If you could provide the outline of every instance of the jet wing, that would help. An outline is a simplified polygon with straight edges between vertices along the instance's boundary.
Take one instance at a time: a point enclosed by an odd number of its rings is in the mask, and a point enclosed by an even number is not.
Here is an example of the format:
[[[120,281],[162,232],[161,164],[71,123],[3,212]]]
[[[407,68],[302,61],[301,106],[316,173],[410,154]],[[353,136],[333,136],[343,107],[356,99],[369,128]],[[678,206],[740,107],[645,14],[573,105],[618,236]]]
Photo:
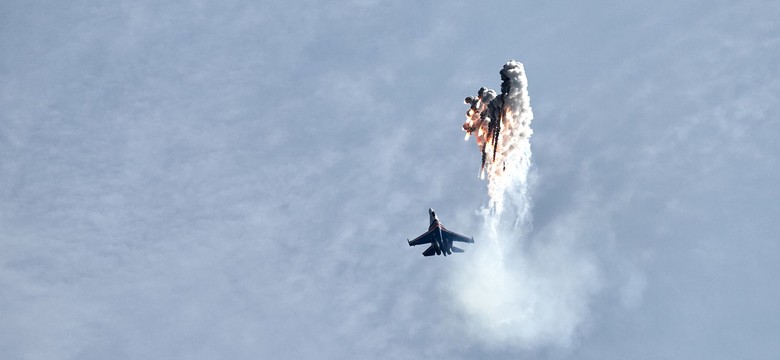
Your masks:
[[[473,237],[471,238],[461,235],[445,229],[442,229],[442,236],[447,240],[451,241],[455,241],[467,243],[474,243],[474,241]]]
[[[435,235],[433,229],[425,233],[410,241],[408,241],[410,246],[414,246],[424,244],[432,243],[435,239]]]

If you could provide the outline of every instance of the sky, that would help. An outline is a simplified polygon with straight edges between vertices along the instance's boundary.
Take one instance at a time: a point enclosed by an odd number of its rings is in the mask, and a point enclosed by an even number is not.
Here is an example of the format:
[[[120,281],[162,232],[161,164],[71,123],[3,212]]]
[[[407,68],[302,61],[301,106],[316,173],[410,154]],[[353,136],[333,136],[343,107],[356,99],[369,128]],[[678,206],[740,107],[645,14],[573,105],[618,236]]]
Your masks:
[[[6,359],[399,359],[444,357],[452,359],[774,359],[780,350],[780,266],[779,143],[780,125],[780,3],[773,1],[691,1],[415,2],[343,1],[339,2],[195,1],[73,2],[3,0],[0,7],[0,351]],[[524,64],[533,114],[532,163],[528,181],[530,216],[520,230],[499,233],[505,251],[497,252],[481,212],[488,202],[486,182],[478,178],[481,154],[473,141],[463,142],[464,99],[483,87],[500,88],[499,69],[511,58]],[[463,254],[426,258],[405,242],[428,229],[427,208],[433,208],[448,228],[476,238]]]

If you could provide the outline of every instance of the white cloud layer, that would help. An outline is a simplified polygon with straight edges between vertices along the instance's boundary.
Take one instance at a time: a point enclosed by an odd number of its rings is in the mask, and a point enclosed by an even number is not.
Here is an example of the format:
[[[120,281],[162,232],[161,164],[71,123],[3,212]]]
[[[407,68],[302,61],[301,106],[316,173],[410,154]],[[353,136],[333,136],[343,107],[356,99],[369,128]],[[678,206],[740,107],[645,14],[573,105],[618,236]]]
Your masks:
[[[245,1],[69,2],[8,0],[0,6],[0,354],[7,359],[202,359],[494,358],[773,359],[780,351],[776,276],[778,272],[778,148],[780,5],[775,1],[656,1],[651,4],[602,2],[532,3],[474,7],[470,2],[261,3]],[[462,98],[486,81],[508,58],[520,59],[528,70],[534,105],[533,219],[520,235],[496,228],[503,250],[478,239],[491,237],[475,210],[485,202],[484,185],[475,175],[479,155],[462,138]],[[424,231],[429,206],[453,229],[476,237],[479,242],[458,256],[426,260],[403,241]],[[495,25],[475,37],[475,23]],[[471,291],[450,285],[451,277]]]

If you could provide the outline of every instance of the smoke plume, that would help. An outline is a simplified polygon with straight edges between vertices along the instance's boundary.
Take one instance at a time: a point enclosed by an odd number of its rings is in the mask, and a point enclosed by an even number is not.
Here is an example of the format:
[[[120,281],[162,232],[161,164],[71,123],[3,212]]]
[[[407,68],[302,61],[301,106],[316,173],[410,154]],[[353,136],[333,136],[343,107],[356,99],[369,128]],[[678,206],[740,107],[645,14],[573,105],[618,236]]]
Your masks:
[[[454,274],[451,286],[458,310],[464,315],[464,322],[470,334],[491,346],[502,347],[507,346],[528,349],[550,345],[567,346],[587,319],[589,298],[600,288],[598,270],[593,259],[577,245],[577,232],[583,225],[576,216],[561,216],[553,226],[534,236],[534,242],[524,241],[531,236],[531,199],[528,193],[528,176],[531,165],[531,125],[533,114],[528,93],[527,80],[523,64],[510,59],[501,70],[501,94],[484,87],[464,101],[469,107],[463,129],[467,132],[466,139],[473,135],[481,152],[482,162],[479,175],[487,180],[489,202],[482,210],[484,227],[467,259],[467,266]]]
[[[470,96],[464,100],[470,107],[466,114],[467,120],[463,127],[467,133],[466,141],[471,134],[475,136],[482,153],[482,164],[479,177],[488,178],[488,194],[490,199],[488,210],[499,217],[504,211],[504,199],[507,189],[520,190],[511,195],[526,196],[527,178],[531,162],[530,138],[533,132],[531,126],[533,115],[527,88],[527,81],[523,64],[510,59],[500,72],[502,81],[501,88],[501,95],[497,96],[494,90],[482,87],[476,97]],[[515,205],[525,205],[529,202],[525,198],[516,200]],[[520,212],[527,212],[526,208]]]

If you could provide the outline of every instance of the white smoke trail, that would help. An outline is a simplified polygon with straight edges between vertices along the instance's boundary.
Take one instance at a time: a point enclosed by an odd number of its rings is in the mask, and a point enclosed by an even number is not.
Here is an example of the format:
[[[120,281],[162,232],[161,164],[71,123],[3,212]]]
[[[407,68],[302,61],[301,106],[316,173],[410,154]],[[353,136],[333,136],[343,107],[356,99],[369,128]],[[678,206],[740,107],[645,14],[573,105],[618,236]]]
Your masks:
[[[525,246],[523,240],[530,234],[531,202],[528,193],[528,176],[531,165],[530,137],[533,133],[531,126],[533,115],[527,88],[527,80],[523,64],[510,59],[500,72],[502,80],[501,94],[497,96],[495,91],[482,87],[476,97],[465,98],[470,107],[463,129],[467,132],[466,140],[473,133],[482,152],[482,165],[480,176],[487,178],[489,202],[482,212],[485,223],[484,230],[469,257],[467,268],[454,275],[452,289],[460,309],[466,316],[465,321],[473,336],[495,346],[508,345],[523,348],[532,348],[544,345],[567,345],[587,316],[587,306],[590,295],[598,289],[598,272],[592,260],[576,250],[576,221],[561,227],[554,227],[552,233],[539,236],[545,239],[534,246]]]

